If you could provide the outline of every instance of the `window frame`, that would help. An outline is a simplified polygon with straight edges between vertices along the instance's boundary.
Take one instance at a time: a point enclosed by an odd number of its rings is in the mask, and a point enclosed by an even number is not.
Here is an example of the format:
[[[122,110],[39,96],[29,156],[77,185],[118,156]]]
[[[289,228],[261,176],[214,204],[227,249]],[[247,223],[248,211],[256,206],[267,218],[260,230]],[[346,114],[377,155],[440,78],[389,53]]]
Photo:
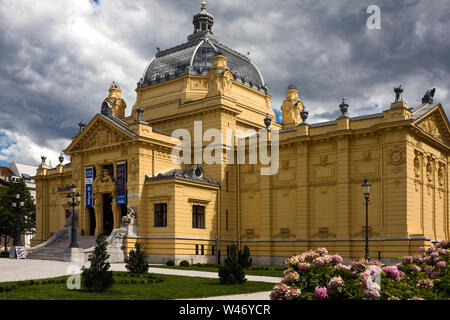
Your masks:
[[[167,227],[167,203],[155,203],[154,206],[154,227],[157,228],[163,228]],[[159,209],[161,210],[157,211],[157,207],[161,208]],[[162,215],[162,220],[161,218]]]
[[[193,206],[192,204],[192,228],[195,229],[206,229],[205,216],[206,218],[206,207],[202,205],[198,205],[194,204]],[[201,208],[202,208],[201,212],[197,211]],[[198,217],[200,214],[200,218]]]

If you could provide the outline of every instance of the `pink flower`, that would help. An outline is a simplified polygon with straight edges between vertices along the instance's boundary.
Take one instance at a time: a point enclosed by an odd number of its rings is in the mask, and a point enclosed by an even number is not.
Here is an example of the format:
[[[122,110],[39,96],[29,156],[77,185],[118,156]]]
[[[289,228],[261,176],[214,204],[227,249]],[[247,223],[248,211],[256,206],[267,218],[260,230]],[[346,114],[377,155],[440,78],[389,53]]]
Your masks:
[[[400,298],[395,296],[392,296],[387,299],[389,300],[402,300]]]
[[[331,263],[337,265],[337,264],[341,264],[343,261],[342,257],[338,255],[333,255],[331,258]]]
[[[368,297],[371,297],[380,298],[380,295],[378,291],[376,290],[365,290],[364,295]]]
[[[308,263],[302,262],[297,265],[297,266],[299,270],[306,270],[310,268],[310,264]]]
[[[404,256],[403,259],[404,262],[407,263],[412,263],[414,259],[412,256]]]
[[[429,289],[433,288],[433,280],[427,279],[420,279],[416,285],[416,287],[421,288],[429,288]]]
[[[424,252],[424,247],[420,247],[419,250],[419,252]]]
[[[418,266],[414,264],[412,265],[411,266],[411,270],[418,272],[421,271],[421,268]]]
[[[321,300],[325,299],[327,296],[327,289],[323,287],[316,286],[314,293],[315,297],[316,297]]]
[[[414,262],[422,262],[423,261],[423,257],[419,255],[416,255],[412,258],[414,258]]]
[[[437,263],[437,267],[440,269],[445,269],[446,267],[447,266],[445,261],[439,261],[441,262]]]
[[[423,298],[416,296],[415,296],[410,299],[407,300],[425,300]]]
[[[315,258],[316,254],[315,253],[310,251],[311,252],[306,252],[304,255],[304,259],[307,260],[311,261]]]
[[[328,250],[325,248],[319,248],[315,250],[315,253],[319,254],[321,256],[327,255],[328,254]]]
[[[366,270],[368,272],[369,272],[371,276],[375,275],[381,272],[381,268],[375,265],[369,265]]]
[[[430,263],[431,259],[431,258],[432,257],[429,256],[425,257],[423,261],[427,264]]]
[[[283,274],[285,275],[283,276],[287,276],[289,273],[294,272],[296,271],[292,268],[289,268],[285,270]]]
[[[294,287],[290,287],[283,283],[277,285],[275,285],[270,295],[270,299],[273,300],[292,300],[296,298],[301,294],[300,290]]]
[[[282,281],[282,283],[284,283],[288,285],[292,285],[296,284],[299,280],[299,274],[297,272],[293,271],[286,275]]]
[[[438,257],[439,255],[439,253],[437,252],[433,252],[429,255],[434,258],[434,257]]]
[[[313,263],[322,265],[326,263],[325,262],[323,258],[322,257],[318,257],[314,259],[313,262]]]
[[[342,278],[340,277],[334,277],[329,281],[328,286],[331,289],[335,289],[340,286],[342,286],[344,282]]]
[[[382,271],[390,278],[394,280],[399,280],[400,278],[400,273],[397,267],[395,266],[387,266],[383,268],[382,267]]]
[[[439,275],[439,272],[432,272],[431,277],[435,278],[439,277],[440,273]]]

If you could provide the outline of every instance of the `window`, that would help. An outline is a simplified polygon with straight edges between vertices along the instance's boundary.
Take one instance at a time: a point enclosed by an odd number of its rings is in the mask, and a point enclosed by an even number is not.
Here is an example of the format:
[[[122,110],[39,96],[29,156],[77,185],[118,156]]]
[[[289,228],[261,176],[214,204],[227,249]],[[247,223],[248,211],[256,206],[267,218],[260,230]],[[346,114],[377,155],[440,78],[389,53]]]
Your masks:
[[[226,227],[226,231],[228,231],[229,227],[229,212],[230,211],[226,210],[226,223],[225,221]]]
[[[216,246],[212,245],[212,254],[214,257],[215,253],[215,247]]]
[[[198,255],[199,253],[199,246],[197,243],[195,246],[195,254]]]
[[[193,205],[192,224],[193,229],[194,228],[205,229],[205,206]]]
[[[155,204],[154,209],[155,207],[155,227],[167,227],[167,203],[158,203],[160,204]]]
[[[204,245],[201,245],[201,255],[204,255]]]
[[[227,170],[226,175],[226,180],[225,178],[226,182],[226,192],[230,191],[229,190],[229,174]]]

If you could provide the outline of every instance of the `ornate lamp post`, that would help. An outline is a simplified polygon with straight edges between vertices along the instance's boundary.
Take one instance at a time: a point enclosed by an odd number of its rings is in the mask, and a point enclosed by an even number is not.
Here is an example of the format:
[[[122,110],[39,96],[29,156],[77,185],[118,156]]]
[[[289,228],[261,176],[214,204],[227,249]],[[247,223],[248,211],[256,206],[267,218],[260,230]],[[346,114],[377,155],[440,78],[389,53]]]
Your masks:
[[[370,260],[369,253],[369,247],[368,228],[369,228],[368,223],[368,205],[369,201],[370,191],[371,184],[369,184],[367,179],[364,179],[364,183],[360,186],[363,188],[363,192],[366,202],[365,201],[366,207],[366,225],[365,244],[365,259]]]
[[[72,207],[72,213],[71,234],[71,243],[69,247],[70,248],[79,248],[76,237],[77,237],[76,224],[75,207],[79,205],[81,201],[81,196],[76,190],[75,184],[70,187],[71,192],[66,196],[67,203],[69,207]]]
[[[19,201],[21,196],[18,192],[15,196],[16,200],[16,202],[12,202],[12,207],[15,208],[16,214],[16,234],[14,240],[13,246],[22,246],[21,240],[20,223],[20,212],[22,207],[23,209],[24,205],[24,201]]]

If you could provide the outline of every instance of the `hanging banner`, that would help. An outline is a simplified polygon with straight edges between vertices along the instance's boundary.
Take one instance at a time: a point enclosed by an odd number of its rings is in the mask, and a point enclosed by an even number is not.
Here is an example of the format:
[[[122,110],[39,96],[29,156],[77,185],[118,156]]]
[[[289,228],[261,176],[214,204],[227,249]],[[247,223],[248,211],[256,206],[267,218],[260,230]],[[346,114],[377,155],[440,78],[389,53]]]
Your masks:
[[[93,183],[94,169],[95,168],[91,167],[85,169],[85,207],[93,207],[93,201],[92,197],[93,191]]]
[[[117,163],[117,194],[116,203],[119,204],[126,204],[127,202],[127,192],[126,188],[127,176],[127,162]]]

